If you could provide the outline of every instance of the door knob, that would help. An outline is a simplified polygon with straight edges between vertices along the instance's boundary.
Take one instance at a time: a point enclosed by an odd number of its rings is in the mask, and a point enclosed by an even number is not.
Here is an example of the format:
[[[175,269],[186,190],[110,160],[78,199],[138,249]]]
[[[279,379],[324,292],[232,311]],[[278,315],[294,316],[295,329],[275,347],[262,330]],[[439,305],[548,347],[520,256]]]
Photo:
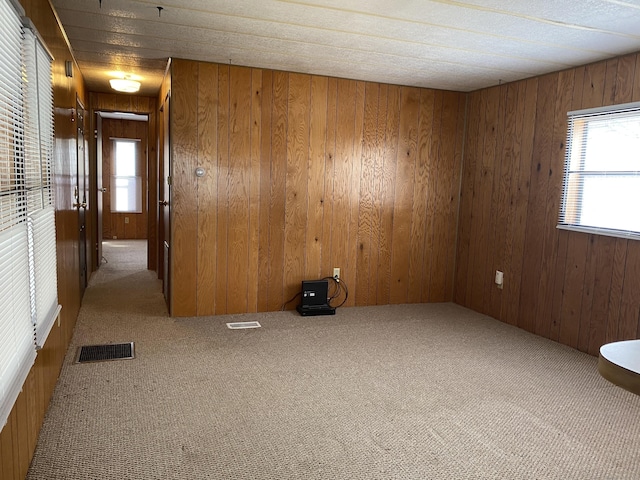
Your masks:
[[[74,203],[73,206],[75,208],[82,208],[86,209],[87,207],[86,201],[81,203]]]
[[[163,206],[167,206],[168,204],[168,202],[164,200],[160,200],[159,203],[159,205]]]

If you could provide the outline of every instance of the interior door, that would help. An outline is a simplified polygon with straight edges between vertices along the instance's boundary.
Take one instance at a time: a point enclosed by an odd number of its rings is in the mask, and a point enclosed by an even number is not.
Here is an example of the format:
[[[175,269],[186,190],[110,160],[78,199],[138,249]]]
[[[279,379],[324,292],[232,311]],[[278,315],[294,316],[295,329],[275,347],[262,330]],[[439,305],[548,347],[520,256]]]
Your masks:
[[[85,114],[84,107],[81,102],[77,99],[76,111],[77,143],[77,183],[74,190],[75,198],[75,204],[78,214],[78,242],[80,294],[82,299],[87,283],[87,244],[86,215],[88,191],[87,151],[85,143]]]
[[[98,269],[102,262],[103,216],[103,196],[106,192],[103,183],[103,169],[102,165],[103,161],[103,146],[102,123],[102,117],[99,112],[96,115],[96,173],[97,177],[96,216],[97,220],[96,243],[96,265]]]
[[[163,145],[162,166],[161,185],[159,185],[160,200],[159,201],[159,216],[161,217],[162,229],[160,233],[162,239],[161,252],[162,250],[163,280],[163,291],[169,312],[171,312],[171,304],[170,300],[171,284],[170,268],[171,248],[170,208],[171,194],[171,170],[170,147],[170,94],[168,94],[162,106],[163,128]]]

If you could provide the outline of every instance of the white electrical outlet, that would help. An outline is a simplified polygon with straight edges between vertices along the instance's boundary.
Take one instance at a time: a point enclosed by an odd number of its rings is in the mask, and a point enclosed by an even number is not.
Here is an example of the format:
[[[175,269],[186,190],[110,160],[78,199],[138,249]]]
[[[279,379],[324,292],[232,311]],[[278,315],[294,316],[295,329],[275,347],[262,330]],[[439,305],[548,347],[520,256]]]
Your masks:
[[[335,278],[339,278],[340,276],[340,268],[334,268],[333,271],[333,277]]]
[[[124,223],[127,224],[129,224],[129,217],[125,217],[124,219]]]
[[[502,271],[496,270],[495,277],[495,282],[498,287],[498,288],[502,289],[503,287],[504,275]]]

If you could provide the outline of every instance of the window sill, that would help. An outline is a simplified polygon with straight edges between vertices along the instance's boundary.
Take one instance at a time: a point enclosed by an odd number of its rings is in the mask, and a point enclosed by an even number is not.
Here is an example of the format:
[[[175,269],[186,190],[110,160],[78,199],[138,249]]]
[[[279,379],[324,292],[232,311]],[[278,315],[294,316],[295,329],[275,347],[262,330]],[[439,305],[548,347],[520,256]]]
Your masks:
[[[562,230],[598,235],[635,240],[640,240],[640,232],[634,232],[614,230],[594,227],[571,225],[558,224],[556,228]]]

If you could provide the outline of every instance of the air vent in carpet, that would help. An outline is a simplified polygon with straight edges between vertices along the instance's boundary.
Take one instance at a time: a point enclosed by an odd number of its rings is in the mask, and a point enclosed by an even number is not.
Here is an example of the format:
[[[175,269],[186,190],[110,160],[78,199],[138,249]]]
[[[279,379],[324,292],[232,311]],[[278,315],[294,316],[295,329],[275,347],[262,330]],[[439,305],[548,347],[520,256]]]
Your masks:
[[[134,342],[128,342],[130,343],[112,344],[100,345],[82,346],[78,348],[78,352],[76,358],[76,363],[83,363],[107,361],[113,360],[130,359],[134,359]]]
[[[261,326],[259,322],[255,321],[249,321],[247,322],[238,322],[228,323],[226,324],[229,329],[241,329],[256,328],[260,328]]]

